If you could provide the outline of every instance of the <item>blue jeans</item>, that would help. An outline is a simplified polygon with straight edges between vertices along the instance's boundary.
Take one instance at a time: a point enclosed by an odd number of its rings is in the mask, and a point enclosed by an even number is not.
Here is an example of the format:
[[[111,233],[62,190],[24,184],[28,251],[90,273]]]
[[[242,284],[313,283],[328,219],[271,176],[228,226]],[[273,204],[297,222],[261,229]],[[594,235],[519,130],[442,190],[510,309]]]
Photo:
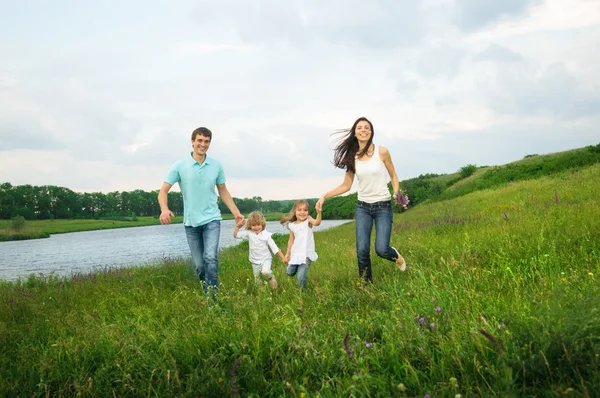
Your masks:
[[[372,226],[374,221],[376,234],[375,241],[375,248],[376,254],[380,257],[390,261],[395,261],[396,257],[396,253],[390,246],[390,241],[393,218],[392,206],[390,201],[385,201],[373,203],[369,203],[358,201],[357,203],[355,216],[356,232],[356,245],[359,275],[367,281],[372,282],[372,269],[370,255],[370,247]]]
[[[206,294],[211,287],[213,298],[218,289],[218,271],[219,267],[218,260],[218,248],[221,224],[219,220],[215,220],[203,225],[196,227],[185,226],[186,237],[189,245],[196,272],[203,285]]]
[[[292,277],[296,274],[298,282],[298,287],[302,289],[306,289],[307,285],[307,274],[312,263],[312,261],[307,258],[306,263],[302,264],[290,264],[287,266],[285,271],[287,275]]]

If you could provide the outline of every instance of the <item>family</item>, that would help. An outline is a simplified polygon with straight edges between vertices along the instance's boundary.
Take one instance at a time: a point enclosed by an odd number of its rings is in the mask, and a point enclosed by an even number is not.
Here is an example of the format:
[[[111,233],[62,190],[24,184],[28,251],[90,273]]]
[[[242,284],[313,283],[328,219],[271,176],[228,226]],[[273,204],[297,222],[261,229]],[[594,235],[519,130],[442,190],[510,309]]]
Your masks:
[[[310,216],[309,204],[304,200],[296,200],[289,214],[280,220],[290,231],[286,254],[281,252],[266,229],[266,221],[262,213],[256,211],[249,214],[247,222],[239,210],[226,186],[226,179],[221,163],[206,155],[212,141],[212,132],[203,126],[193,131],[191,141],[193,150],[189,156],[173,165],[166,176],[158,195],[158,201],[161,209],[160,222],[164,225],[169,224],[174,215],[168,206],[168,192],[175,183],[179,184],[184,204],[184,226],[195,269],[205,292],[213,297],[218,290],[218,247],[221,223],[217,194],[235,217],[234,237],[249,240],[249,258],[256,282],[266,278],[273,289],[277,289],[277,281],[271,269],[272,258],[271,251],[286,264],[286,275],[297,277],[299,287],[304,290],[307,286],[307,275],[311,265],[318,258],[312,228],[321,224],[323,205],[326,199],[348,192],[351,188],[355,177],[358,181],[358,198],[355,215],[356,233],[356,246],[359,276],[372,283],[370,248],[372,228],[375,223],[375,251],[378,256],[395,263],[401,271],[406,271],[406,262],[395,247],[390,246],[393,214],[387,182],[391,180],[394,200],[399,194],[399,183],[389,150],[373,143],[374,133],[373,125],[368,119],[361,117],[355,121],[351,128],[339,131],[343,135],[334,149],[334,166],[346,170],[343,182],[337,187],[322,195],[315,205],[317,213],[316,219]],[[245,230],[239,230],[246,224]]]

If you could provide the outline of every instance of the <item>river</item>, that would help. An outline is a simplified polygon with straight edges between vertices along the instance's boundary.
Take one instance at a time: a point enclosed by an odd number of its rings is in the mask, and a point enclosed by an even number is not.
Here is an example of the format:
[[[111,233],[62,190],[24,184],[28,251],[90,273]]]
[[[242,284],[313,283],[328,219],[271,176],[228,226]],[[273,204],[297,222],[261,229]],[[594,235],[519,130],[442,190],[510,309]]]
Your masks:
[[[161,225],[68,233],[51,235],[50,238],[20,241],[0,242],[0,279],[13,281],[19,278],[26,279],[30,274],[68,276],[78,272],[86,272],[107,267],[120,267],[155,263],[165,258],[190,257],[189,249],[182,223],[163,226]],[[240,240],[233,238],[234,220],[224,220],[221,225],[220,248],[238,244]],[[323,220],[320,226],[315,227],[314,231],[325,230],[350,221],[347,220]],[[266,229],[273,233],[287,234],[288,230],[284,228],[276,221],[269,221]]]

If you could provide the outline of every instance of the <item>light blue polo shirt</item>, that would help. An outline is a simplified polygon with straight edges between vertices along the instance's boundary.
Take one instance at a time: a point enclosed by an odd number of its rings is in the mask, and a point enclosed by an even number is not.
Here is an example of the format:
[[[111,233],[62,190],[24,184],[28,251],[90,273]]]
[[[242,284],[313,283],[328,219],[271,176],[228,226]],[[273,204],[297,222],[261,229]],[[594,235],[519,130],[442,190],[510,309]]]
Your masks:
[[[207,224],[212,221],[222,219],[218,204],[216,189],[216,184],[224,184],[226,180],[222,165],[216,160],[207,156],[202,164],[195,160],[191,155],[173,165],[164,181],[171,185],[178,183],[183,196],[184,212],[184,225],[195,227]]]

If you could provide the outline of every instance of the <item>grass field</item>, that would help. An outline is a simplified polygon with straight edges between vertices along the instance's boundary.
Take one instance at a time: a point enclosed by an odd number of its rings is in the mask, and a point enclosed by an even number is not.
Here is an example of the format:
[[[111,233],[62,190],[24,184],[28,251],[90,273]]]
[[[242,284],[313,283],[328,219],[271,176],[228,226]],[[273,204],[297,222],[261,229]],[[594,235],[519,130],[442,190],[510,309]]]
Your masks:
[[[19,283],[0,283],[0,396],[155,396],[426,397],[513,397],[594,397],[600,390],[600,183],[600,164],[588,168],[510,184],[449,200],[422,205],[395,216],[392,241],[409,262],[407,273],[398,272],[393,264],[373,256],[374,284],[366,285],[358,281],[353,223],[315,234],[319,258],[310,269],[308,291],[300,292],[293,279],[285,276],[282,263],[274,258],[274,271],[280,282],[277,292],[253,284],[246,243],[223,251],[220,256],[221,286],[217,305],[206,300],[189,262],[169,261],[154,266],[114,270],[65,279],[32,277]],[[280,247],[285,247],[286,236],[275,236]]]

